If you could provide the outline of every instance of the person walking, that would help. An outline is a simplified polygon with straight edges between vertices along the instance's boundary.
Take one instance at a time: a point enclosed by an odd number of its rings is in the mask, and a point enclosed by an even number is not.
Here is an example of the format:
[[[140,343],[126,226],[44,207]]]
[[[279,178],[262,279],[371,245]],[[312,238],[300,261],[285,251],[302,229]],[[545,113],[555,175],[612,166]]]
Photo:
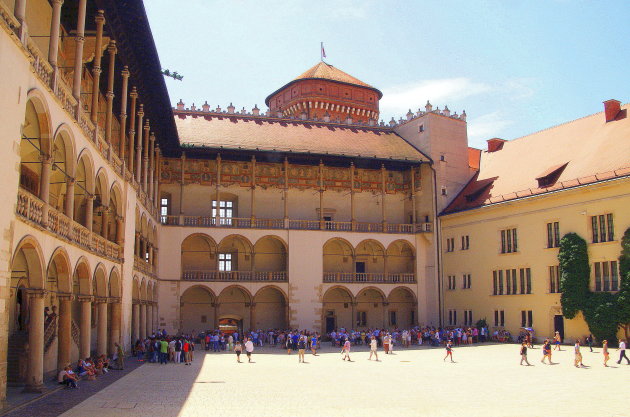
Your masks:
[[[317,334],[318,333],[314,333],[311,337],[311,347],[310,345],[311,351],[313,356],[317,356],[318,339]]]
[[[372,336],[370,342],[370,355],[368,359],[369,360],[371,360],[373,355],[375,356],[377,362],[378,360],[379,362],[377,351],[378,348],[377,343],[375,336]]]
[[[561,338],[559,332],[560,331],[556,331],[554,337],[554,341],[555,345],[553,350],[563,351],[561,349]]]
[[[169,344],[166,340],[162,339],[160,342],[161,346],[160,347],[160,364],[167,364],[168,362],[169,356]]]
[[[251,356],[254,350],[254,345],[251,339],[251,338],[248,337],[246,343],[245,341],[245,346],[246,354],[248,358],[248,363],[251,363]]]
[[[179,364],[181,362],[182,342],[179,338],[175,341],[175,351],[174,360],[175,364]]]
[[[545,339],[542,349],[543,351],[543,358],[541,359],[541,363],[545,363],[545,358],[548,358],[549,364],[552,364],[551,359],[551,343],[549,339]]]
[[[238,363],[241,363],[240,358],[241,353],[243,348],[241,343],[237,340],[234,345],[234,349],[233,349],[236,354]]]
[[[302,336],[299,340],[297,345],[298,351],[298,355],[299,363],[305,363],[305,358],[306,340],[306,336]]]
[[[584,367],[583,363],[582,362],[582,355],[580,351],[580,343],[579,339],[577,339],[574,346],[574,351],[575,357],[574,362],[574,366],[578,368],[580,367]]]
[[[385,354],[388,354],[389,352],[391,338],[390,338],[389,334],[385,334],[382,339],[382,343]]]
[[[451,340],[447,340],[449,341],[446,344],[446,355],[443,360],[444,362],[446,359],[446,358],[450,357],[450,361],[453,362],[452,349],[452,344]]]
[[[607,363],[610,358],[608,350],[608,344],[607,340],[603,340],[602,345],[602,351],[604,359],[604,366],[607,367],[608,367]]]
[[[626,344],[625,340],[619,339],[619,346],[617,350],[618,351],[620,352],[619,359],[617,363],[621,364],[622,359],[626,359],[628,365],[630,365],[630,360],[626,355],[626,351],[625,353],[626,348]]]
[[[520,351],[521,358],[520,365],[523,365],[523,362],[524,360],[528,367],[532,365],[528,362],[527,355],[527,348],[528,350],[527,343],[528,345],[527,341],[523,341]]]
[[[350,355],[351,344],[349,338],[346,338],[342,349],[342,360],[346,360],[346,359],[351,362]]]
[[[586,342],[590,350],[590,352],[593,352],[593,347],[592,349],[593,341],[593,335],[591,334],[588,335],[586,339]]]
[[[289,333],[286,339],[286,344],[287,354],[289,354],[290,356],[293,346],[293,340],[292,335],[293,334]]]

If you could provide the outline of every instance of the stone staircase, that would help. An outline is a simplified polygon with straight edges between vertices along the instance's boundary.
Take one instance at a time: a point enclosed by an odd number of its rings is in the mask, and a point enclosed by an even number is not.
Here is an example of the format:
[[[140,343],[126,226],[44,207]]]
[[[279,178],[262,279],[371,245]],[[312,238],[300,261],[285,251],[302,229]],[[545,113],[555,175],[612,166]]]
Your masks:
[[[7,384],[10,386],[17,386],[23,384],[25,375],[20,375],[20,367],[23,373],[26,369],[26,362],[27,358],[24,348],[28,340],[28,331],[17,331],[9,337],[8,343],[7,366]],[[21,366],[20,362],[24,362],[25,363]]]

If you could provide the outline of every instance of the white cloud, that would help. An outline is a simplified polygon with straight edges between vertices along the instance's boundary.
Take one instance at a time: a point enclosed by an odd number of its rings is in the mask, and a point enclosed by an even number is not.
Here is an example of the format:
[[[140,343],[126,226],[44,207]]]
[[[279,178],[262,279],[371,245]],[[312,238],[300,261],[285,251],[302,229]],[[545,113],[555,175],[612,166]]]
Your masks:
[[[400,112],[407,112],[410,108],[414,111],[423,106],[429,99],[433,105],[442,107],[450,102],[455,104],[468,97],[488,92],[492,89],[489,85],[479,82],[475,82],[468,78],[461,77],[456,78],[428,80],[402,85],[395,86],[383,89],[383,97],[380,102],[381,113],[392,114],[403,114]]]
[[[514,122],[507,119],[502,115],[501,111],[495,111],[480,116],[468,119],[468,135],[470,145],[476,147],[485,147],[485,140],[495,137],[499,137],[504,129],[512,124]]]

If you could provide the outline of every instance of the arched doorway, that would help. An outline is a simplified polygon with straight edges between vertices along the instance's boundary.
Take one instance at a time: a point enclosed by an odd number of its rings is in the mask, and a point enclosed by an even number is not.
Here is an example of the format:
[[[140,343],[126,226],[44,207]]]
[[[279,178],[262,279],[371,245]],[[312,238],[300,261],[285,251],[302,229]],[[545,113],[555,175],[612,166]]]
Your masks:
[[[272,286],[267,286],[259,290],[254,297],[254,313],[253,317],[254,323],[251,325],[256,329],[266,330],[267,329],[287,329],[287,319],[288,313],[286,296],[279,288]]]
[[[50,125],[47,112],[39,99],[30,99],[26,105],[26,109],[20,144],[21,163],[20,168],[20,187],[43,199],[41,192],[42,170],[42,161],[50,151]]]
[[[224,238],[219,244],[217,249],[218,257],[218,270],[220,276],[225,275],[225,279],[230,279],[226,277],[233,277],[233,272],[251,272],[252,268],[252,255],[253,249],[250,241],[245,237],[238,235],[231,235]]]
[[[69,296],[72,290],[70,260],[64,248],[58,248],[53,255],[48,266],[46,282],[45,309],[48,308],[49,313],[46,317],[44,325],[44,372],[48,373],[60,370],[65,366],[69,364],[71,352],[71,330],[72,310]]]
[[[323,315],[322,326],[322,332],[329,333],[333,330],[342,328],[349,329],[353,329],[354,298],[349,290],[343,287],[332,287],[324,294],[322,308]]]
[[[220,326],[222,319],[230,318],[238,320],[241,332],[251,329],[251,306],[252,298],[250,293],[242,287],[233,285],[226,288],[221,292],[218,298],[217,317]]]
[[[391,291],[387,299],[388,301],[388,323],[390,327],[397,327],[403,329],[408,329],[416,325],[417,317],[417,306],[416,297],[410,289],[405,287],[397,287]]]
[[[203,286],[194,286],[189,288],[181,295],[180,306],[180,332],[186,334],[199,333],[207,330],[211,330],[215,329],[215,297],[211,290]]]
[[[75,212],[74,219],[86,228],[92,226],[87,224],[89,219],[88,212],[89,210],[91,213],[92,208],[88,209],[88,204],[93,204],[90,194],[94,192],[94,188],[93,167],[92,162],[86,150],[81,156],[78,162],[76,170],[75,195]]]
[[[361,289],[357,295],[356,299],[357,303],[356,312],[356,328],[385,328],[386,326],[385,312],[384,308],[385,296],[380,290],[371,287],[367,288]]]

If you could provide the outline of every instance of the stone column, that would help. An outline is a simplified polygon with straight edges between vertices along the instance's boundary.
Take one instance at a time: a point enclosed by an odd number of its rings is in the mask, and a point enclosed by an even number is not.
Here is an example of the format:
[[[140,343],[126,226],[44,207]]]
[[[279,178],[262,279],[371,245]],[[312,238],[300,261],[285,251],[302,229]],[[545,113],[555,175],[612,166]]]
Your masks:
[[[64,203],[65,205],[64,210],[66,216],[73,220],[74,218],[74,194],[75,182],[76,182],[74,178],[67,177],[66,184],[66,198]]]
[[[89,193],[86,197],[86,227],[91,233],[93,230],[93,208],[94,204],[95,196]]]
[[[142,165],[141,161],[142,157],[142,152],[143,124],[142,124],[144,113],[143,106],[144,105],[140,104],[137,114],[138,118],[137,125],[137,130],[136,153],[136,162],[135,160],[136,168],[136,180],[139,184],[141,181],[141,171]],[[146,129],[148,130],[148,125]]]
[[[83,50],[85,39],[85,31],[86,9],[87,0],[79,0],[76,36],[76,42],[73,87],[73,95],[77,102],[77,119],[80,119],[81,109],[81,91]]]
[[[324,229],[325,228],[324,221],[324,215],[323,208],[324,210],[323,199],[324,190],[323,177],[323,169],[324,165],[322,160],[320,160],[319,167],[319,191],[320,195],[319,200],[319,215],[320,229]]]
[[[105,140],[109,147],[109,158],[112,159],[112,149],[111,136],[113,113],[114,86],[115,64],[115,59],[117,51],[115,40],[111,40],[108,46],[109,59],[108,76],[108,83],[106,97],[107,102],[105,130]]]
[[[160,207],[159,184],[159,173],[160,175],[159,169],[161,160],[159,147],[156,146],[155,153],[155,162],[154,185],[153,189],[154,195],[154,201],[159,210]]]
[[[135,345],[135,342],[139,339],[140,333],[139,334],[140,324],[140,320],[139,316],[140,314],[139,310],[139,305],[137,301],[136,300],[133,304],[132,311],[132,345]]]
[[[383,163],[381,166],[381,178],[382,182],[381,197],[381,206],[382,222],[383,232],[387,231],[386,230],[386,211],[385,207],[386,185],[386,173],[385,168]]]
[[[96,300],[97,304],[98,317],[97,328],[97,355],[107,354],[107,349],[108,325],[107,321],[108,317],[107,298],[100,298]]]
[[[52,0],[52,13],[50,33],[49,44],[48,58],[49,62],[53,68],[56,77],[57,69],[57,64],[59,44],[60,32],[60,22],[61,8],[64,0]]]
[[[72,314],[72,296],[69,294],[65,295],[58,295],[60,305],[58,323],[58,371],[62,370],[65,366],[70,365],[71,346],[72,340],[71,332]]]
[[[116,243],[121,246],[123,245],[124,241],[124,226],[123,217],[118,215],[116,215]]]
[[[51,173],[51,168],[53,161],[52,156],[46,155],[40,155],[41,166],[40,189],[39,197],[43,202],[48,203],[49,201],[50,177]]]
[[[350,183],[351,188],[350,195],[351,217],[351,228],[353,231],[356,230],[356,226],[355,205],[355,187],[354,183],[355,173],[355,167],[353,162],[351,162],[350,169],[350,176],[351,180]]]
[[[145,124],[144,138],[143,147],[142,182],[142,188],[146,194],[147,191],[148,181],[148,177],[149,148],[150,126],[150,122],[147,117]]]
[[[146,331],[147,337],[151,336],[153,331],[152,329],[152,325],[153,309],[152,303],[147,303],[146,308]]]
[[[154,157],[155,151],[155,137],[154,133],[151,133],[150,138],[149,154],[148,173],[148,187],[147,194],[149,199],[153,202],[153,185],[154,167],[155,161]]]
[[[251,182],[251,227],[255,227],[255,221],[256,217],[255,210],[255,200],[256,178],[256,159],[253,155],[251,160],[252,166],[252,171]]]
[[[215,221],[215,225],[218,226],[220,225],[220,194],[221,172],[221,158],[220,153],[217,157],[217,180],[215,194],[216,204]]]
[[[288,190],[289,192],[288,175],[289,165],[287,156],[285,157],[283,162],[284,170],[284,223],[285,228],[289,228],[288,203]]]
[[[135,256],[140,257],[140,234],[141,233],[137,232],[135,234],[135,239],[134,252]]]
[[[29,315],[30,319],[28,337],[29,348],[28,353],[28,361],[26,385],[23,392],[32,392],[39,393],[43,391],[44,343],[44,297],[47,291],[41,290],[28,290],[29,302]]]
[[[81,305],[80,332],[80,337],[79,356],[83,359],[89,357],[91,353],[91,310],[92,296],[84,296],[79,298]]]
[[[147,330],[146,320],[147,306],[145,302],[143,301],[140,305],[140,316],[139,331],[140,339],[142,340],[146,339],[146,328]]]
[[[108,224],[109,220],[110,208],[108,207],[103,207],[102,216],[101,233],[100,233],[103,238],[108,239],[109,239],[109,235]]]
[[[14,9],[14,15],[20,23],[19,36],[22,43],[26,43],[27,26],[26,25],[26,6],[27,0],[15,0]]]
[[[112,311],[110,327],[109,354],[112,354],[116,352],[116,343],[121,343],[120,337],[121,331],[122,305],[120,299],[114,299],[112,305]]]
[[[124,67],[121,73],[122,79],[121,96],[121,106],[119,116],[120,121],[119,144],[119,154],[121,162],[125,166],[126,142],[126,128],[127,110],[128,82],[130,74],[127,66]],[[123,167],[122,174],[123,178],[125,178],[125,172]]]
[[[415,225],[417,222],[416,206],[415,191],[415,170],[412,166],[410,169],[411,186],[410,184],[410,196],[412,204],[412,223]]]
[[[252,329],[252,330],[256,328],[255,321],[256,317],[255,314],[256,310],[255,312],[256,303],[251,302],[253,303],[250,304],[250,329]],[[242,330],[245,331],[245,329]]]
[[[101,65],[102,51],[103,29],[105,22],[104,14],[103,10],[98,10],[95,18],[96,28],[95,48],[92,73],[93,75],[92,98],[90,119],[96,127],[98,124],[98,114],[100,86],[100,77],[102,70]]]
[[[136,103],[138,95],[135,85],[129,95],[131,99],[130,106],[130,118],[129,129],[128,160],[128,164],[129,170],[133,176],[134,173],[134,161],[135,131],[136,109]]]

